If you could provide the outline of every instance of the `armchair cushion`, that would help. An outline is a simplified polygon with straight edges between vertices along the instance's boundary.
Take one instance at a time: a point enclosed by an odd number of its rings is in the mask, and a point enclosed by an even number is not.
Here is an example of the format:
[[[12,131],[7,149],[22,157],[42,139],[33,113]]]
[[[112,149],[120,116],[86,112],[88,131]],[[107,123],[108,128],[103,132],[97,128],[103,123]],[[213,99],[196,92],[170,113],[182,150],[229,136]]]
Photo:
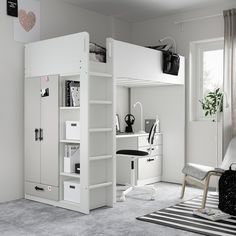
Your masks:
[[[197,164],[189,163],[187,164],[186,164],[182,171],[184,174],[195,178],[199,180],[204,180],[209,172],[214,171],[216,171],[214,167],[211,167]]]

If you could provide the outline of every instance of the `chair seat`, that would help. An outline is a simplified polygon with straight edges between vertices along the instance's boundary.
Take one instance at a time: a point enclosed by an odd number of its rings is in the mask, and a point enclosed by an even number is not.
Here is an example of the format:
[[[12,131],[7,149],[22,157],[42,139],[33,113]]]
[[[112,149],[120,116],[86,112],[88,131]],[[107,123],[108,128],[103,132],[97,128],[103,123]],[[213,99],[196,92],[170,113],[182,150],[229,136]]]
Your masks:
[[[182,171],[184,174],[195,178],[199,180],[204,180],[208,174],[208,173],[213,171],[217,172],[214,167],[211,167],[197,164],[189,163],[187,164],[186,164]]]
[[[137,150],[120,150],[115,153],[117,154],[123,155],[138,156],[148,156],[149,154],[148,152]]]

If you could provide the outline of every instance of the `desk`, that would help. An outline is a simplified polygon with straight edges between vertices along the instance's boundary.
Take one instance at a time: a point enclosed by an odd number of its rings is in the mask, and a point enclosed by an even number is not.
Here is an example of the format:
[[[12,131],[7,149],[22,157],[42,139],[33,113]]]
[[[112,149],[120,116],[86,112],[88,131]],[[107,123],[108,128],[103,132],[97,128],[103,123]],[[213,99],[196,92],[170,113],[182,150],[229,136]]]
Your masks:
[[[149,158],[141,158],[135,161],[135,165],[137,176],[135,177],[136,185],[140,186],[141,185],[149,184],[161,181],[162,171],[163,147],[163,133],[156,133],[154,141],[154,156],[148,161]],[[139,133],[129,134],[125,133],[116,135],[117,150],[126,149],[132,149],[146,151],[150,147],[147,140],[149,133],[143,134],[137,134]],[[131,175],[131,162],[129,158],[117,158],[116,172],[117,174],[117,184],[125,184],[130,183]]]

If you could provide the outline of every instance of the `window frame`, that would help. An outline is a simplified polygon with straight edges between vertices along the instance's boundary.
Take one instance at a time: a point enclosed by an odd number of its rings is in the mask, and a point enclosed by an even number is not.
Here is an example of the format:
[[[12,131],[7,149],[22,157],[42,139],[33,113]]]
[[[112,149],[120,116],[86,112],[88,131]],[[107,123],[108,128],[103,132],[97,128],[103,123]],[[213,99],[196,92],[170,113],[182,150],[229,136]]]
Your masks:
[[[211,51],[224,49],[224,39],[222,38],[216,38],[214,39],[190,42],[190,62],[189,66],[190,70],[190,121],[208,121],[214,119],[214,116],[210,117],[205,117],[202,111],[201,106],[199,102],[199,100],[203,98],[202,96],[203,92],[203,55],[205,51]]]

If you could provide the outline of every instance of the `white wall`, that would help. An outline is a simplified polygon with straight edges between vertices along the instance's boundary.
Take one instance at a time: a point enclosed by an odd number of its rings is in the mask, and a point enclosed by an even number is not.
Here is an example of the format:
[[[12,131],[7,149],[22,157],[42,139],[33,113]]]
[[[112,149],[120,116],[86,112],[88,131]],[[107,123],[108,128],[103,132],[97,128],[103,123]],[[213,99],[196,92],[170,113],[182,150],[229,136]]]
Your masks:
[[[0,61],[0,128],[0,202],[16,199],[23,197],[23,164],[24,160],[23,156],[23,140],[24,136],[23,129],[23,119],[24,77],[23,71],[24,67],[23,44],[13,41],[13,18],[6,16],[6,1],[0,1],[0,30],[1,34],[0,41],[0,53],[1,51]],[[113,20],[109,17],[85,10],[73,5],[63,3],[61,0],[41,0],[41,38],[44,39],[84,31],[88,31],[91,36],[91,41],[94,41],[101,45],[105,45],[105,38],[114,36],[121,40],[130,41],[130,24],[117,20]]]
[[[218,17],[195,21],[183,24],[183,32],[180,25],[175,25],[174,22],[179,20],[218,14],[222,14],[223,9],[228,9],[236,7],[236,3],[232,5],[226,5],[211,7],[213,8],[202,9],[181,14],[163,17],[139,23],[132,24],[132,42],[141,45],[158,45],[158,40],[166,36],[171,36],[175,38],[177,42],[177,49],[180,54],[186,57],[186,86],[187,102],[186,109],[188,108],[189,82],[189,52],[190,42],[192,41],[223,37],[223,17]],[[186,155],[187,161],[201,164],[216,165],[216,124],[211,122],[189,122],[188,109],[187,110],[186,115]],[[173,93],[173,98],[177,95],[174,91]]]
[[[23,118],[23,67],[24,69],[23,60],[23,45],[13,41],[13,37],[12,18],[5,15],[6,1],[0,1],[0,30],[1,34],[0,41],[0,116],[0,193],[0,202],[14,199],[22,197],[23,193]]]
[[[124,120],[125,116],[129,113],[130,106],[129,108],[129,89],[126,87],[121,86],[117,86],[116,93],[116,114],[120,115],[119,116],[120,124],[120,128],[123,133],[125,131],[125,127],[127,126]]]

